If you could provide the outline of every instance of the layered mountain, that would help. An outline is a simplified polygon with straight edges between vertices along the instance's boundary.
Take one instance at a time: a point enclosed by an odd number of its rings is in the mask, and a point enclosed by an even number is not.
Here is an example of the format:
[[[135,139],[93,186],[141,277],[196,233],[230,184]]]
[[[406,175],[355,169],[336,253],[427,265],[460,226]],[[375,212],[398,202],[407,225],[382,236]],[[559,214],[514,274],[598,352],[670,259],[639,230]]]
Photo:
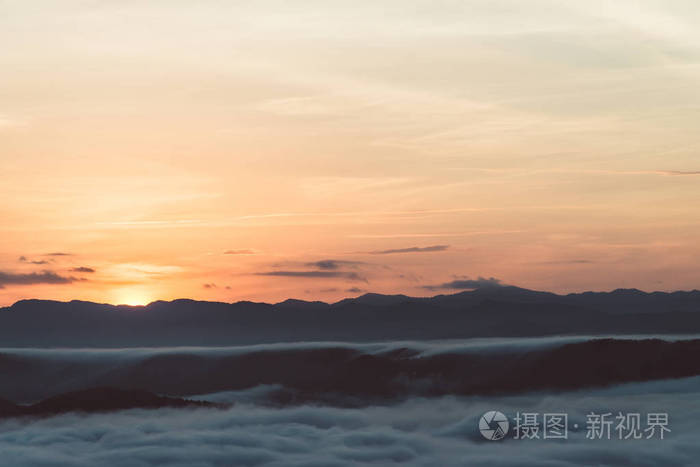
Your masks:
[[[215,346],[278,342],[412,340],[477,337],[538,336],[576,334],[595,335],[618,334],[691,334],[700,332],[700,291],[648,293],[633,289],[563,295],[511,287],[488,287],[456,294],[422,298],[394,295],[368,294],[332,304],[291,300],[275,304],[247,302],[228,303],[187,300],[158,301],[145,306],[118,306],[79,301],[63,302],[36,300],[23,300],[0,310],[0,346],[5,347],[40,347],[55,346],[78,347],[169,346]]]
[[[79,412],[88,413],[135,409],[183,408],[222,407],[223,406],[203,401],[197,401],[175,397],[160,396],[151,392],[143,390],[126,390],[108,387],[99,387],[59,394],[36,403],[25,405],[15,404],[6,400],[0,400],[0,417],[34,416],[38,417],[55,415],[70,412]]]

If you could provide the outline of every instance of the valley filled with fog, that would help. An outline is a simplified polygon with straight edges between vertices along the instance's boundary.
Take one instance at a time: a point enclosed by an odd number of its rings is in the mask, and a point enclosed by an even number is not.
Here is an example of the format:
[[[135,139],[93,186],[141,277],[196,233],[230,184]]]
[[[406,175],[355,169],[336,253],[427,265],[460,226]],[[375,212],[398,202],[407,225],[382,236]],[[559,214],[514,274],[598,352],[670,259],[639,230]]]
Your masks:
[[[591,336],[423,341],[281,343],[231,347],[184,347],[96,349],[0,349],[1,396],[22,406],[57,395],[49,416],[0,416],[0,451],[8,466],[153,466],[158,465],[203,466],[269,466],[436,465],[573,466],[578,465],[689,466],[698,455],[700,372],[694,365],[700,342],[695,335],[681,336]],[[108,410],[55,407],[62,394],[100,386],[144,390],[201,404],[147,409]],[[617,439],[613,424],[612,438],[588,439],[587,416],[591,414],[663,413],[669,416],[665,438]],[[567,413],[567,439],[516,439],[515,416],[522,413]],[[486,440],[479,431],[480,416],[492,410],[503,412],[511,424],[503,440]]]

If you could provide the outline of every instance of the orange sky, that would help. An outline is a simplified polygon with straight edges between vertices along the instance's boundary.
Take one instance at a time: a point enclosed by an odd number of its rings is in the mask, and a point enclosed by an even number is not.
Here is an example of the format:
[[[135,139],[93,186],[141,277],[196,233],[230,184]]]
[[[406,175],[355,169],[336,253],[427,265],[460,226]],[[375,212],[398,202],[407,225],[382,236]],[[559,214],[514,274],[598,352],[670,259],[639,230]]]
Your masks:
[[[274,301],[292,297],[330,301],[366,291],[420,295],[454,292],[452,281],[493,277],[507,284],[559,292],[636,287],[650,291],[700,288],[700,85],[700,6],[695,1],[543,1],[391,1],[121,2],[68,1],[0,2],[0,306],[25,298],[77,299],[132,304],[183,297],[229,301],[244,299]]]

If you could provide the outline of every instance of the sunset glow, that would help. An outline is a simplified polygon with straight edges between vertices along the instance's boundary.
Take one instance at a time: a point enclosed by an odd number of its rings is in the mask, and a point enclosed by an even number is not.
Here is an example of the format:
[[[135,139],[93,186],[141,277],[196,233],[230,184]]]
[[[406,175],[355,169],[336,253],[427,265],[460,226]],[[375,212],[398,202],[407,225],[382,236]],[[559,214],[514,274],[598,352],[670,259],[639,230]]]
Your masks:
[[[1,2],[0,11],[0,306],[26,298],[77,299],[137,305],[183,297],[216,301],[302,299],[332,301],[369,292],[427,295],[460,291],[465,280],[491,279],[528,288],[561,292],[634,287],[651,291],[699,288],[700,242],[700,7],[697,2],[623,1],[437,2],[406,0],[382,2],[263,2],[101,2],[65,1]]]
[[[154,300],[149,291],[136,288],[125,288],[123,289],[116,289],[114,296],[114,304],[121,304],[133,306],[141,306],[146,305]]]

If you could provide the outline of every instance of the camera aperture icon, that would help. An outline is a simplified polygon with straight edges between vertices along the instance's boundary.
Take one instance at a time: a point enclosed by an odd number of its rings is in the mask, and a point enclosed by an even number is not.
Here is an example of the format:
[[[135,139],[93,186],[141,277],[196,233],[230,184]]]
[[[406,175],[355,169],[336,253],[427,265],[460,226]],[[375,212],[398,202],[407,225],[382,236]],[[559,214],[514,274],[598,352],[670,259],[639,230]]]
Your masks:
[[[509,424],[507,417],[502,413],[498,411],[489,411],[482,415],[479,421],[479,429],[483,437],[489,440],[494,441],[503,439],[508,432]]]

